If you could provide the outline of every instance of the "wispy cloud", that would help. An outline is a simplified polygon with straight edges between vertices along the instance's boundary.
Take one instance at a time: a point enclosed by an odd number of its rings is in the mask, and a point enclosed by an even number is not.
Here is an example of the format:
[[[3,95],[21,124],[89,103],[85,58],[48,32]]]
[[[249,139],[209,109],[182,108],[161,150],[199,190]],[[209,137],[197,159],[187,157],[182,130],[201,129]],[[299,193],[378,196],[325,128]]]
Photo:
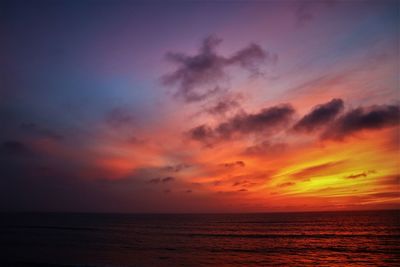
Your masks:
[[[162,79],[163,84],[168,86],[173,85],[178,85],[175,95],[187,102],[194,102],[203,100],[211,96],[219,93],[222,89],[218,84],[222,79],[227,79],[226,68],[230,66],[237,66],[246,70],[253,74],[258,74],[262,71],[258,67],[268,59],[276,63],[277,55],[271,55],[258,45],[253,43],[235,53],[229,57],[225,57],[217,53],[216,48],[223,40],[213,35],[211,35],[204,40],[199,50],[198,54],[192,56],[181,53],[171,52],[166,55],[166,59],[178,67],[174,72],[164,75]]]

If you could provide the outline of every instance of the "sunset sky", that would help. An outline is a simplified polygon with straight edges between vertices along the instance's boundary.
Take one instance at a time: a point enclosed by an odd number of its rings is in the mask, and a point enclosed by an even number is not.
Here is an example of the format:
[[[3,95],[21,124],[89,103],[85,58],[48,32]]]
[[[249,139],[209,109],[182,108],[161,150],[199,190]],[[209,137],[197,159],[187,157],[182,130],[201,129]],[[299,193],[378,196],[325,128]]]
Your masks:
[[[399,31],[399,1],[88,1],[1,1],[0,8],[0,83],[0,209],[14,211],[169,212],[253,212],[400,208],[400,150]]]

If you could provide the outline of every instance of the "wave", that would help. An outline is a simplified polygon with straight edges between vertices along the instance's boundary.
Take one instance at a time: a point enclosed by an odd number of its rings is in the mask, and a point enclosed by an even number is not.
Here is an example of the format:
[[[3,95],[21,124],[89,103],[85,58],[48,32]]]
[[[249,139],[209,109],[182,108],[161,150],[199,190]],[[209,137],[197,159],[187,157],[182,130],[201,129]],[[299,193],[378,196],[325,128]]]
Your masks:
[[[385,237],[396,238],[400,238],[400,235],[388,234],[229,234],[207,233],[179,233],[176,235],[181,235],[193,237],[205,237],[228,238],[258,238],[263,239],[272,238],[270,239],[279,238],[310,238],[358,238],[362,237],[369,238],[380,238]]]
[[[81,231],[106,231],[107,229],[98,228],[90,227],[75,227],[67,226],[69,227],[63,226],[27,226],[21,225],[19,226],[4,226],[1,228],[16,229],[41,229],[58,230],[62,230]]]

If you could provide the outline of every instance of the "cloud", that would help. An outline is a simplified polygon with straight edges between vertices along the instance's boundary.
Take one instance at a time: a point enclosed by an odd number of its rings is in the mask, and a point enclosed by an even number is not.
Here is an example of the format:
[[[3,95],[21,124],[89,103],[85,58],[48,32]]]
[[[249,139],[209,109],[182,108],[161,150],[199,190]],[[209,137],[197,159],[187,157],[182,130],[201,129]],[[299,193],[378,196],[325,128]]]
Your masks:
[[[345,177],[348,179],[356,179],[362,177],[367,177],[368,175],[367,173],[363,172],[362,173],[354,174],[347,176]]]
[[[169,165],[165,166],[161,168],[163,171],[170,172],[180,172],[191,167],[192,167],[192,165],[181,163],[183,164]]]
[[[349,111],[344,114],[336,120],[334,122],[331,126],[326,129],[322,136],[323,139],[327,139],[342,140],[348,136],[360,131],[367,130],[377,130],[398,125],[399,125],[400,121],[400,110],[399,106],[393,105],[383,105],[379,106],[374,106],[367,108],[360,107]]]
[[[376,173],[376,171],[374,170],[370,170],[366,172],[365,171],[360,173],[355,174],[351,174],[351,175],[345,177],[345,178],[350,179],[356,179],[362,177],[367,177],[368,175]]]
[[[226,168],[242,167],[245,167],[245,163],[242,161],[238,161],[234,162],[231,162],[220,164]]]
[[[282,183],[277,186],[277,187],[281,188],[288,187],[296,185],[296,183],[294,182],[284,182],[286,183]]]
[[[297,131],[310,132],[315,130],[329,123],[342,111],[344,107],[344,102],[340,99],[332,99],[331,101],[323,104],[318,105],[313,108],[311,112],[306,115],[298,122],[297,122],[293,128]]]
[[[221,186],[225,187],[225,188],[229,186],[233,187],[248,188],[253,188],[265,183],[265,181],[271,177],[268,173],[268,171],[260,171],[262,172],[255,171],[257,172],[249,171],[251,172],[242,173],[237,175],[236,176],[234,171],[232,174],[224,177],[221,177],[221,179],[210,182],[210,185],[217,186]]]
[[[303,26],[310,21],[311,21],[314,19],[314,15],[309,11],[309,6],[308,2],[301,1],[299,5],[295,10],[295,16],[296,22],[298,26]]]
[[[175,178],[170,176],[168,177],[166,177],[161,180],[163,183],[171,182],[175,180]]]
[[[258,184],[258,183],[253,182],[246,180],[239,180],[241,181],[237,181],[232,184],[233,187],[239,186],[244,187],[252,187]]]
[[[259,133],[264,133],[277,130],[287,125],[295,111],[291,105],[284,104],[262,109],[259,113],[249,114],[245,113],[239,114],[219,124],[214,129],[206,125],[201,125],[194,128],[189,131],[189,137],[194,140],[209,144],[216,140],[229,139],[236,135]]]
[[[252,146],[246,148],[244,152],[245,155],[250,155],[254,156],[263,155],[275,155],[282,152],[286,150],[288,146],[286,143],[278,143],[274,144],[269,142],[270,141],[264,141],[259,144]]]
[[[394,186],[392,185],[398,186],[400,183],[400,174],[393,174],[391,175],[390,175],[379,177],[379,182],[381,185],[385,185]]]
[[[296,179],[296,180],[307,181],[311,179],[309,178],[315,177],[322,176],[326,174],[332,174],[332,169],[335,168],[343,163],[343,161],[338,161],[334,162],[329,162],[313,166],[308,167],[296,172],[291,174],[290,177]]]
[[[170,52],[166,54],[166,59],[177,66],[174,72],[167,74],[162,77],[162,83],[167,86],[176,85],[179,87],[174,96],[182,98],[186,102],[194,102],[202,100],[218,93],[223,89],[217,84],[228,77],[225,71],[226,67],[231,66],[237,66],[247,70],[253,74],[260,74],[259,66],[267,59],[276,60],[277,55],[271,55],[265,51],[257,44],[252,44],[238,51],[228,58],[217,54],[216,48],[223,40],[213,35],[211,35],[204,40],[199,50],[198,54],[192,56],[181,53],[174,53]]]
[[[259,45],[252,43],[245,48],[237,52],[231,57],[226,59],[226,64],[228,65],[233,64],[231,65],[237,64],[243,68],[248,70],[254,74],[261,74],[259,68],[259,67],[264,61],[268,59],[272,64],[276,64],[278,60],[277,54],[273,54],[271,55],[267,52],[262,49]]]
[[[121,107],[116,107],[118,108],[114,108],[107,113],[105,119],[106,121],[110,126],[118,128],[123,126],[133,124],[135,120],[134,117],[131,112],[126,109]]]
[[[32,151],[31,150],[28,146],[21,142],[16,140],[10,140],[3,142],[0,146],[0,153],[1,155],[10,156],[21,156],[30,155]]]
[[[190,129],[187,133],[190,139],[201,142],[207,146],[211,146],[217,142],[223,140],[228,140],[240,136],[252,134],[270,134],[282,130],[288,130],[292,129],[295,132],[301,132],[312,133],[318,130],[322,130],[321,139],[330,139],[338,141],[343,139],[347,136],[363,130],[375,130],[399,125],[400,121],[400,110],[399,106],[393,105],[379,105],[366,108],[360,107],[343,113],[344,105],[343,100],[335,98],[330,101],[313,107],[311,111],[300,119],[293,127],[290,125],[295,109],[289,104],[282,104],[263,109],[256,113],[247,113],[243,111],[227,119],[224,119],[213,127],[203,124]],[[257,145],[248,147],[243,154],[260,154],[280,151],[284,150],[286,146],[284,143],[272,144],[268,141],[266,141]]]
[[[387,192],[382,192],[370,194],[367,196],[372,196],[376,198],[393,198],[398,199],[400,195],[400,193],[397,191],[389,191]]]
[[[227,94],[220,98],[219,98],[217,102],[215,103],[210,107],[206,108],[206,112],[212,115],[225,115],[229,112],[236,109],[240,108],[241,106],[239,102],[242,98],[242,96],[240,95],[231,95]]]
[[[20,129],[26,134],[29,134],[34,136],[50,138],[51,139],[58,140],[62,140],[64,137],[61,135],[57,133],[52,130],[45,128],[41,127],[38,125],[34,123],[23,123],[20,125]]]
[[[167,183],[175,181],[175,178],[170,176],[162,178],[155,178],[148,181],[150,183],[156,184],[163,183]]]
[[[200,125],[196,127],[189,130],[188,135],[190,138],[194,140],[205,144],[209,144],[213,142],[214,140],[214,132],[212,128],[206,125]]]
[[[248,134],[249,133],[260,132],[280,126],[283,126],[289,122],[294,112],[293,106],[286,104],[280,105],[262,109],[260,112],[253,114],[240,114],[232,118],[226,122],[220,123],[215,130],[222,136],[228,138],[232,135],[236,133]]]
[[[308,24],[312,21],[316,19],[319,15],[328,8],[332,7],[336,4],[337,0],[325,0],[323,1],[299,1],[296,3],[294,12],[296,25],[299,27],[303,27]]]
[[[162,178],[154,178],[148,181],[150,183],[156,184],[160,183],[161,179]]]

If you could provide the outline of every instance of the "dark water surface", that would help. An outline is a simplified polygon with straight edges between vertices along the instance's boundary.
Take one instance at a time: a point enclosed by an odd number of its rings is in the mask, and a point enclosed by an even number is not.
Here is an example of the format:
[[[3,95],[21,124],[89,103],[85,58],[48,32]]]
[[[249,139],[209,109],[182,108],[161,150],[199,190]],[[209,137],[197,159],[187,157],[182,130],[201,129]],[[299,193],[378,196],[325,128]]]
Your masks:
[[[0,266],[400,266],[400,211],[370,211],[366,212],[283,213],[260,214],[156,215],[112,214],[24,213],[4,213],[0,215]]]

